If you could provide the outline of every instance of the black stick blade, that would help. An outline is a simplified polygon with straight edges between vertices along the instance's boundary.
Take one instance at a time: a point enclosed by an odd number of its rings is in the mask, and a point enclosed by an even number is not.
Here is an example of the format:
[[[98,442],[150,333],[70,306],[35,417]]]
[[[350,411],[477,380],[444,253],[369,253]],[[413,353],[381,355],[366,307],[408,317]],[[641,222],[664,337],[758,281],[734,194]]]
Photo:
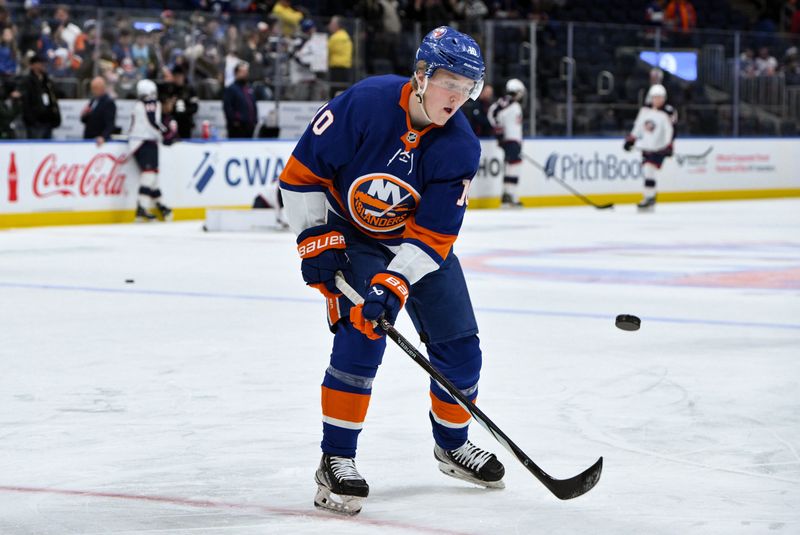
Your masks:
[[[597,462],[582,473],[571,478],[562,480],[552,479],[544,484],[557,497],[562,500],[566,500],[581,496],[593,488],[598,483],[602,471],[603,459],[601,456]]]

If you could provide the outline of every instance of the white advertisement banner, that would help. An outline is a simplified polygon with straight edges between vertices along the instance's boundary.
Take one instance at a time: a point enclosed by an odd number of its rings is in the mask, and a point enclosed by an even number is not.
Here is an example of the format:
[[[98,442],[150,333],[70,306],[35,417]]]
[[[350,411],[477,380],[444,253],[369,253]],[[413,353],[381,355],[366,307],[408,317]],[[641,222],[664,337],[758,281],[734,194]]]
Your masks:
[[[666,159],[658,175],[658,192],[680,192],[800,189],[800,156],[796,139],[678,139],[675,143],[675,156]],[[643,187],[642,158],[640,151],[623,151],[623,140],[595,139],[591,140],[543,139],[527,139],[523,142],[519,194],[522,198],[569,195],[556,179],[560,179],[583,194],[609,194],[640,193]],[[502,149],[495,142],[482,141],[483,152],[480,169],[471,189],[471,198],[500,197],[504,166]]]
[[[110,142],[98,148],[91,142],[7,142],[0,145],[0,214],[134,210],[138,188],[138,171],[134,162],[126,158],[128,146],[125,142]],[[200,208],[212,206],[249,206],[256,196],[275,186],[296,141],[213,141],[187,141],[160,148],[160,185],[165,203],[176,208]],[[800,195],[800,152],[794,139],[754,140],[693,139],[676,141],[675,157],[666,160],[658,179],[659,193],[718,192],[723,199],[726,191],[751,192],[754,198],[773,191],[775,195]],[[525,201],[570,196],[558,179],[586,195],[639,194],[643,183],[640,153],[622,151],[621,140],[537,140],[524,141],[519,192]],[[483,157],[469,196],[476,201],[500,198],[503,174],[503,153],[496,143],[483,140]]]

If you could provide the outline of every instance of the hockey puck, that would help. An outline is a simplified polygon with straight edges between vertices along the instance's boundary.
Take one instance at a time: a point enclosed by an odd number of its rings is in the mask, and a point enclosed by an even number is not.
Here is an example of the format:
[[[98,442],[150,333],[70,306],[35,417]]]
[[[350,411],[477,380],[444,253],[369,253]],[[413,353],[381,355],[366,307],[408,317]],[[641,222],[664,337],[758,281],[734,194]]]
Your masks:
[[[622,330],[629,331],[634,331],[639,330],[641,325],[641,321],[638,317],[633,315],[621,314],[616,317],[615,323],[616,327]]]
[[[134,283],[134,279],[125,279],[125,282],[126,284],[130,284]]]

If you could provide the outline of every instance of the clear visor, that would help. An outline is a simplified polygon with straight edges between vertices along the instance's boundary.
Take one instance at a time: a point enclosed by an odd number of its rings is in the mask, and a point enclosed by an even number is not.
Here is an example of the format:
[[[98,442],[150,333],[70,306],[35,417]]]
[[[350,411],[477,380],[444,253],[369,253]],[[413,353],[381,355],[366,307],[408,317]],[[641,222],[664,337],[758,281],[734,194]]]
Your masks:
[[[430,84],[456,94],[465,99],[469,98],[473,100],[477,99],[481,92],[484,84],[483,79],[476,82],[468,80],[463,81],[446,78],[431,77],[427,80]]]

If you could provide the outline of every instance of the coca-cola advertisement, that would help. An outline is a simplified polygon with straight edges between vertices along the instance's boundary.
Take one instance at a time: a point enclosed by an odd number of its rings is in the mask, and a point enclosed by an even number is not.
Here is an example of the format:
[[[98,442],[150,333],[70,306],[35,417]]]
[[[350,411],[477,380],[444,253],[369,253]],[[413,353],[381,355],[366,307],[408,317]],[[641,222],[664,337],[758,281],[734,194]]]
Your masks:
[[[99,196],[114,197],[119,197],[123,195],[126,178],[126,173],[123,169],[126,160],[124,155],[120,156],[107,153],[99,153],[92,156],[87,162],[77,161],[70,161],[62,156],[60,161],[57,153],[48,153],[36,166],[33,177],[32,192],[35,197],[44,198],[54,196],[95,197]]]
[[[138,171],[134,163],[127,158],[127,143],[108,143],[99,148],[92,143],[12,143],[7,145],[7,159],[0,157],[0,164],[6,175],[5,185],[7,189],[0,205],[0,212],[12,213],[69,212],[118,210],[133,209],[138,185]]]

